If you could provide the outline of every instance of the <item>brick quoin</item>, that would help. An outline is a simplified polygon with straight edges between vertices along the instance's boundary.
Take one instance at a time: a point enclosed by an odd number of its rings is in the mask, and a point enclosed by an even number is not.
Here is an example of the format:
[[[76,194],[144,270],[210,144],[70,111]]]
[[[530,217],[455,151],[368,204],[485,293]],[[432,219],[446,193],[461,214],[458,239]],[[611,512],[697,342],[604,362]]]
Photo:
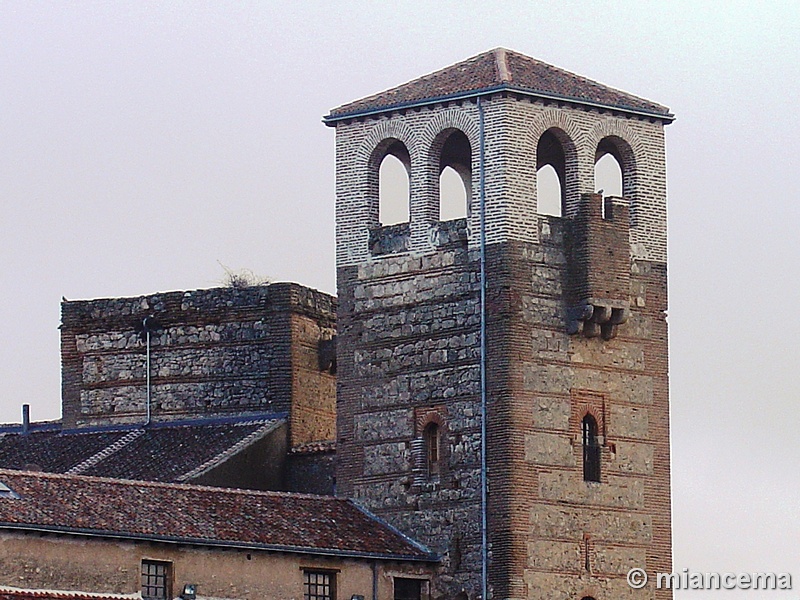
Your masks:
[[[480,399],[480,139],[478,95],[484,120],[486,235],[486,340],[489,584],[491,599],[671,598],[671,590],[630,590],[624,577],[632,566],[659,573],[671,571],[671,529],[667,325],[665,127],[674,118],[665,107],[617,91],[514,52],[497,49],[372,97],[335,109],[324,120],[336,129],[336,242],[338,287],[337,400],[337,493],[353,499],[443,556],[431,586],[431,598],[478,598],[481,592]],[[471,147],[471,193],[468,217],[457,223],[438,223],[439,152],[449,129],[463,132]],[[383,229],[378,221],[377,170],[388,138],[401,139],[410,153],[410,223]],[[561,146],[564,206],[562,218],[537,213],[537,143],[547,131]],[[426,479],[413,470],[422,447],[416,417],[434,409],[445,421],[441,434],[443,464],[437,477]],[[583,481],[581,419],[587,411],[597,418],[601,448],[601,482]],[[604,153],[613,153],[623,170],[623,198],[606,198],[594,191],[594,164]]]

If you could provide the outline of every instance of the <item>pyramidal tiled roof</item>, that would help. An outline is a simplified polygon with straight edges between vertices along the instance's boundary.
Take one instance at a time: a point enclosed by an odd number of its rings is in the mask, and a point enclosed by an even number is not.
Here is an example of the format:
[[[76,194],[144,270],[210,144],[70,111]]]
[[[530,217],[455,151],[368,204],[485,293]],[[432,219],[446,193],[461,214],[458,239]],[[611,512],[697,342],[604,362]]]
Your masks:
[[[386,91],[344,105],[332,110],[324,120],[330,124],[343,119],[441,100],[455,98],[491,90],[519,91],[544,98],[559,99],[576,103],[607,107],[639,114],[650,115],[667,120],[674,118],[667,107],[607,86],[513,51],[500,48],[483,53]]]

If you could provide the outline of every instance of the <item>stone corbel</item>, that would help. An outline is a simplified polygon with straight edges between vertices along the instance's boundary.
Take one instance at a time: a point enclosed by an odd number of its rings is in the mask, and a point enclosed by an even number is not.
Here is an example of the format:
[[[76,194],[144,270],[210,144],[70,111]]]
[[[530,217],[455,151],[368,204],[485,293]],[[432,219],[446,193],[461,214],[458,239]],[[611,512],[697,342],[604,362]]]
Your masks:
[[[630,310],[628,302],[611,301],[591,298],[568,310],[567,329],[569,334],[577,334],[582,332],[585,337],[590,338],[601,336],[604,340],[610,340],[616,337],[618,326],[626,323],[630,315]]]

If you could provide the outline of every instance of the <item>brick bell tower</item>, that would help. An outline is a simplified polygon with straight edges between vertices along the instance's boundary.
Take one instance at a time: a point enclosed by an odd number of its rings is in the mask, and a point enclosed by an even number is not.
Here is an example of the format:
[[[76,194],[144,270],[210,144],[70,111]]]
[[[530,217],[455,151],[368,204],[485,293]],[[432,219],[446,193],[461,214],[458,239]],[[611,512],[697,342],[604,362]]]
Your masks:
[[[670,590],[631,590],[625,579],[633,566],[660,573],[671,571],[671,540],[667,322],[665,126],[674,119],[666,108],[505,49],[496,49],[377,95],[333,109],[324,122],[336,128],[336,216],[338,297],[338,446],[337,489],[443,556],[430,590],[430,598],[475,599],[483,594],[482,570],[486,568],[488,597],[499,599],[562,599],[671,598]],[[380,224],[380,166],[389,154],[404,164],[409,177],[409,219],[402,224]],[[449,166],[462,178],[467,195],[466,218],[440,221],[440,173]],[[562,207],[559,216],[539,214],[536,173],[548,166],[557,173]],[[622,198],[595,193],[595,164],[610,153],[622,172]],[[485,458],[482,462],[482,413],[485,408]]]

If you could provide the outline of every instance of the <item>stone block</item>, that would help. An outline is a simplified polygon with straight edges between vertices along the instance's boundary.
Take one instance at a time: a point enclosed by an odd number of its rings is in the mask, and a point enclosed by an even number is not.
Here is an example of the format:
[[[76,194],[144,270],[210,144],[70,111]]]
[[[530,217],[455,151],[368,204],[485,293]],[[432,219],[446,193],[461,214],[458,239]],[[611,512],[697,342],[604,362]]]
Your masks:
[[[525,436],[525,461],[541,465],[549,465],[571,467],[575,466],[575,453],[569,435],[536,432]]]

